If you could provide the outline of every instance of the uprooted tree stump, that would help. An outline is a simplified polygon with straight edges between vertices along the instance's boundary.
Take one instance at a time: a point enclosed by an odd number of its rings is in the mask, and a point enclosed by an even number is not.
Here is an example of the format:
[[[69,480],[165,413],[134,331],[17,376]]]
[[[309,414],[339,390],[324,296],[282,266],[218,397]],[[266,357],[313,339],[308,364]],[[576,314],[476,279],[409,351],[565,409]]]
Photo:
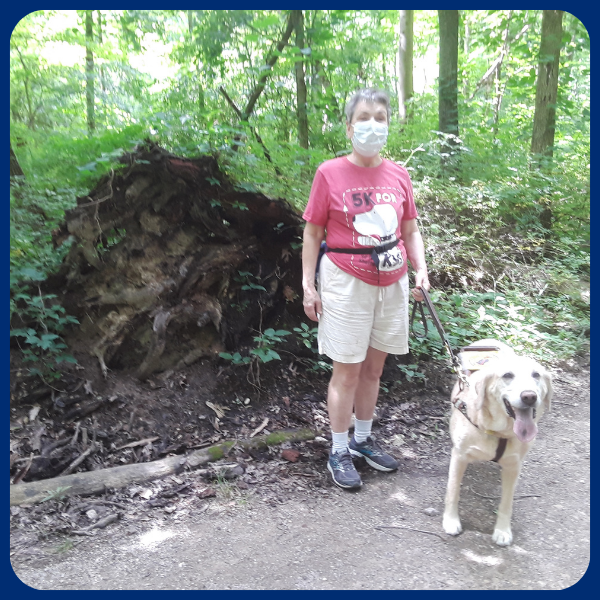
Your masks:
[[[197,360],[237,346],[252,330],[259,331],[287,309],[300,316],[301,308],[297,292],[301,282],[299,244],[302,221],[297,211],[288,203],[241,189],[228,181],[211,155],[189,160],[175,156],[150,143],[121,159],[128,164],[119,172],[104,176],[88,196],[77,198],[77,207],[67,212],[64,223],[52,233],[56,246],[70,239],[74,240],[59,272],[44,282],[44,291],[56,292],[67,313],[78,317],[80,324],[66,339],[96,356],[105,377],[108,369],[132,371],[142,380],[157,372],[176,370]]]

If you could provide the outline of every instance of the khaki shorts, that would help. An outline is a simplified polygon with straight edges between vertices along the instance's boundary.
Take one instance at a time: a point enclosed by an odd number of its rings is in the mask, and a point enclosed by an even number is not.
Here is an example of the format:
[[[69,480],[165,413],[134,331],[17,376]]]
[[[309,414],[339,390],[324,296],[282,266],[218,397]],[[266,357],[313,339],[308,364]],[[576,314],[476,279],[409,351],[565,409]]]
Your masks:
[[[322,258],[319,273],[319,292],[322,303],[322,311],[318,328],[318,343],[319,353],[326,355],[335,361],[343,363],[358,363],[364,361],[369,346],[384,352],[394,354],[408,354],[408,306],[409,294],[407,273],[397,282],[388,286],[380,287],[368,284],[340,269],[325,254]]]

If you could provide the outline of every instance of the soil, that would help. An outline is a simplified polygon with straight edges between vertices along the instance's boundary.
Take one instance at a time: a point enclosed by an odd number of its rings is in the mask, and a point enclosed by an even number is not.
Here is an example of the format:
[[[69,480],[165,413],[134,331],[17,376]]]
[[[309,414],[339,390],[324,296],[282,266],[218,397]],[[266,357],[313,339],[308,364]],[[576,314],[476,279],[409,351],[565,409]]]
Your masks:
[[[247,368],[205,359],[168,377],[141,382],[122,373],[90,381],[84,374],[93,366],[84,364],[47,396],[29,394],[11,409],[11,477],[27,481],[56,475],[81,454],[95,435],[99,449],[77,468],[87,470],[134,462],[146,462],[226,439],[247,438],[269,419],[261,432],[310,427],[318,434],[314,440],[247,452],[235,447],[226,458],[203,468],[95,496],[52,498],[37,505],[11,506],[11,562],[18,579],[34,589],[565,589],[575,584],[587,571],[590,555],[590,441],[589,363],[554,365],[554,409],[543,417],[535,445],[527,457],[517,489],[513,519],[514,545],[500,549],[491,539],[500,488],[500,469],[494,462],[470,465],[464,480],[460,509],[464,532],[458,537],[447,536],[440,525],[451,445],[448,433],[449,394],[454,376],[433,363],[421,365],[427,381],[405,381],[393,358],[389,358],[374,432],[402,463],[397,473],[385,474],[357,464],[365,485],[356,494],[335,487],[325,467],[329,445],[325,398],[328,373],[309,370],[307,361],[275,361],[261,367],[259,392],[247,379]],[[47,459],[39,458],[52,443],[68,437],[70,441]],[[93,405],[97,407],[86,415],[79,409]]]

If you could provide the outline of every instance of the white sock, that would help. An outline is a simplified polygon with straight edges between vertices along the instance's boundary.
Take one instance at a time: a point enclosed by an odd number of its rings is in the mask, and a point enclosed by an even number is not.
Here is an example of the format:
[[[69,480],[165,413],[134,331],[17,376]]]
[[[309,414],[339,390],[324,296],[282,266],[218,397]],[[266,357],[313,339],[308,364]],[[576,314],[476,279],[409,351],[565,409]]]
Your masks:
[[[348,429],[344,432],[338,433],[332,431],[332,452],[341,454],[348,450]]]
[[[361,420],[355,419],[354,432],[354,438],[357,443],[361,443],[366,441],[371,434],[373,419],[367,420]]]

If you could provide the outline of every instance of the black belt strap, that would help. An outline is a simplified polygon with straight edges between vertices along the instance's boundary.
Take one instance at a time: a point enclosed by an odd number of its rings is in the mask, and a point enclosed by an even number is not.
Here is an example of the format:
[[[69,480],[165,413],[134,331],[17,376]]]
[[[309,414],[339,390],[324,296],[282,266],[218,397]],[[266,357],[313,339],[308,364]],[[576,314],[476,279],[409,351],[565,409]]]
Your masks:
[[[374,252],[377,254],[390,250],[397,246],[399,242],[397,239],[387,243],[377,246],[366,247],[352,248],[331,248],[326,245],[324,251],[327,252],[339,253],[352,254],[371,254]]]
[[[329,252],[336,253],[351,254],[370,255],[375,266],[379,273],[379,253],[385,252],[394,248],[399,244],[400,240],[397,239],[387,243],[377,246],[353,248],[329,248],[324,240],[321,244],[317,261],[315,275],[315,279],[319,272],[321,260],[324,254]]]

